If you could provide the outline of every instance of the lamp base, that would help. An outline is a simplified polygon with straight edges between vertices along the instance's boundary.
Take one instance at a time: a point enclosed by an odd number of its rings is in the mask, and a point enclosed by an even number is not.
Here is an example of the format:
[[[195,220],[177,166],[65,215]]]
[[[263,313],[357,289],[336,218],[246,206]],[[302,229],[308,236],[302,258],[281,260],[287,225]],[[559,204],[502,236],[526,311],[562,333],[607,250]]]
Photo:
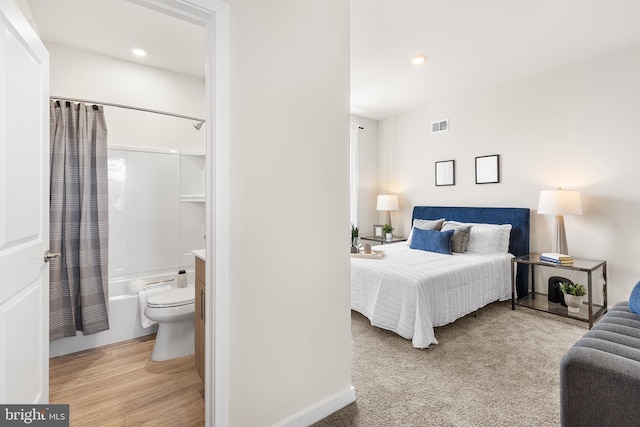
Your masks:
[[[567,243],[565,230],[564,219],[562,215],[556,215],[555,220],[555,237],[552,248],[553,248],[553,252],[568,255]]]
[[[386,211],[385,212],[385,224],[387,224],[391,226],[391,218],[390,211],[388,210]]]

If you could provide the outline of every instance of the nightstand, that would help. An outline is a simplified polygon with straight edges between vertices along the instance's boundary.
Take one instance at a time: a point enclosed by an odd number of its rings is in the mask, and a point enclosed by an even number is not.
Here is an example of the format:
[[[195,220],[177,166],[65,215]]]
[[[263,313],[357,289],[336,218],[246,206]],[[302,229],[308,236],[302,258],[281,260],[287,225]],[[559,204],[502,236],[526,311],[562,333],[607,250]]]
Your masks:
[[[375,242],[382,245],[384,244],[395,243],[405,241],[407,240],[407,237],[395,236],[390,240],[387,240],[387,239],[383,237],[370,236],[366,236],[359,239],[364,240]]]
[[[517,305],[583,321],[588,322],[590,330],[596,320],[607,311],[607,265],[606,261],[575,258],[573,265],[559,265],[549,262],[541,261],[539,252],[521,256],[512,259],[512,310]],[[547,267],[552,269],[580,271],[587,274],[587,292],[586,313],[583,306],[579,313],[569,313],[567,308],[558,303],[554,303],[548,300],[548,296],[535,291],[535,270],[540,267]],[[518,264],[530,265],[531,292],[524,296],[517,297],[515,287],[515,272]],[[596,270],[601,270],[603,304],[593,304],[593,292],[592,275]]]

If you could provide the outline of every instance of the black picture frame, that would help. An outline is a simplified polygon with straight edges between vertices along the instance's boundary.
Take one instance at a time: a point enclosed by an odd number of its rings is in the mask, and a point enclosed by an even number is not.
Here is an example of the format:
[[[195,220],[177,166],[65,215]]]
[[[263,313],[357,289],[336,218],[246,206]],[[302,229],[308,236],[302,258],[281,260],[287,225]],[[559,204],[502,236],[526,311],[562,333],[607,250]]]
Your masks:
[[[450,186],[455,185],[455,160],[448,160],[444,161],[439,161],[435,162],[435,186]]]
[[[485,184],[498,183],[500,182],[499,163],[499,154],[494,155],[480,156],[475,158],[475,176],[476,184]]]

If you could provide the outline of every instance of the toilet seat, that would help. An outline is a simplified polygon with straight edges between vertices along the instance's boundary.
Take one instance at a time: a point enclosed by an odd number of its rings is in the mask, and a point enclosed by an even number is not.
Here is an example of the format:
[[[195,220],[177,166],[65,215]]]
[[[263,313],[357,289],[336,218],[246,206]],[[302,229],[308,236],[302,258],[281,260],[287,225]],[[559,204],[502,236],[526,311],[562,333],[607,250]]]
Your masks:
[[[170,290],[153,295],[147,301],[147,306],[156,308],[175,307],[181,306],[193,303],[195,302],[195,288],[192,286],[182,288],[174,288]]]

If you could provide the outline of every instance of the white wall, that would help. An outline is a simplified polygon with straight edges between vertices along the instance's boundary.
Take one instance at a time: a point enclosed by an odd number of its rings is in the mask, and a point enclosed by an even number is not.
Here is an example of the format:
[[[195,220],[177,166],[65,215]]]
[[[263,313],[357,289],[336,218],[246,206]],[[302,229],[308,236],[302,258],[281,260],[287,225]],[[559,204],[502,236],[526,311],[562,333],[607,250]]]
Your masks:
[[[196,117],[204,117],[204,80],[189,76],[114,58],[45,41],[45,44],[50,53],[51,95],[127,105],[169,112]],[[185,151],[204,151],[204,132],[195,130],[191,125],[196,122],[185,119],[126,109],[105,106],[109,144],[170,149]]]
[[[378,121],[352,115],[351,122],[355,123],[364,128],[359,130],[359,147],[358,151],[359,163],[359,192],[358,215],[360,230],[360,236],[365,236],[373,234],[373,224],[380,224],[379,214],[376,210],[376,204],[378,192]]]
[[[404,233],[408,231],[412,206],[418,205],[503,206],[532,208],[531,251],[547,251],[551,249],[554,217],[535,214],[540,190],[560,188],[581,191],[583,200],[583,216],[565,217],[569,251],[573,256],[608,260],[608,286],[609,304],[628,299],[631,289],[640,278],[640,247],[636,243],[640,238],[637,220],[640,215],[640,194],[637,188],[640,177],[637,159],[640,154],[640,121],[637,116],[640,108],[640,46],[483,91],[446,99],[424,108],[381,121],[379,128],[381,186],[401,196],[401,210],[394,219],[396,225],[402,223]],[[474,177],[474,157],[499,153],[501,157],[501,184],[476,185]],[[434,161],[456,160],[456,185],[451,187],[434,187]],[[430,134],[430,122],[449,117],[450,132]]]
[[[298,416],[338,396],[348,397],[350,393],[351,338],[350,333],[350,261],[347,244],[349,225],[349,3],[338,0],[319,2],[308,0],[235,0],[230,2],[231,77],[230,188],[231,245],[230,258],[230,425],[243,427],[277,425],[295,419],[302,425]]]

